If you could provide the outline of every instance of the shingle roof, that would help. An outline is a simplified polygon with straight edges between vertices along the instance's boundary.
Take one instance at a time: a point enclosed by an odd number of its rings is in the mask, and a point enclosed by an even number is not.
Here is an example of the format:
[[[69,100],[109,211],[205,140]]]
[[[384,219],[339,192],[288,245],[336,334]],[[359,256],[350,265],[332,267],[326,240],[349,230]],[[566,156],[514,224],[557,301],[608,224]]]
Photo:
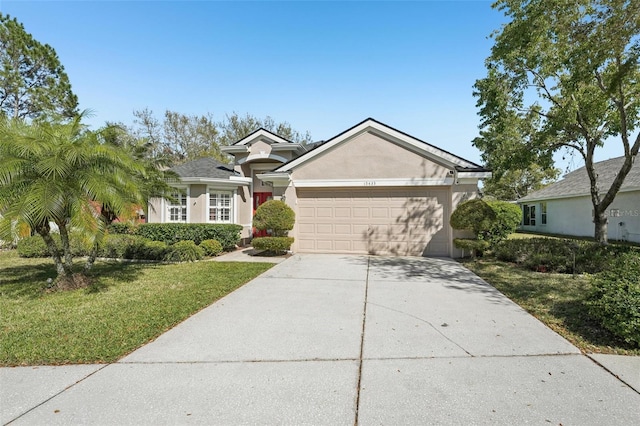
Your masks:
[[[216,178],[219,179],[227,179],[235,174],[235,173],[229,165],[221,163],[211,158],[201,158],[189,162],[172,167],[171,170],[172,170],[182,177]]]
[[[556,198],[565,198],[577,196],[590,195],[590,183],[585,166],[567,174],[559,181],[549,185],[522,198],[517,202],[540,200]],[[598,177],[598,184],[601,193],[607,191],[611,186],[624,161],[624,156],[611,159],[595,163],[594,167]],[[640,188],[640,164],[635,161],[620,190],[627,190],[636,188]]]

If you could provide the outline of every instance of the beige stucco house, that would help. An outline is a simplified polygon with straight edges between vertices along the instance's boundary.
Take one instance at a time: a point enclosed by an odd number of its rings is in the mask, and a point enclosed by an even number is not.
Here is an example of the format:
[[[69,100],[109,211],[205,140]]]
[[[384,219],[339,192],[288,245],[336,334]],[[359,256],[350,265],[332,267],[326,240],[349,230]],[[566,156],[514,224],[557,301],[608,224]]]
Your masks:
[[[296,212],[296,224],[290,235],[296,239],[291,251],[309,253],[336,253],[444,256],[456,257],[461,254],[451,241],[459,235],[449,225],[450,214],[460,202],[477,196],[479,179],[490,177],[490,172],[478,165],[370,118],[328,140],[307,146],[290,142],[262,128],[232,145],[221,149],[233,158],[232,166],[221,164],[211,159],[201,159],[173,168],[181,177],[181,184],[184,194],[175,194],[179,202],[173,205],[163,200],[151,200],[148,222],[235,223],[243,226],[242,237],[248,239],[253,236],[251,221],[256,207],[268,199],[284,200]]]

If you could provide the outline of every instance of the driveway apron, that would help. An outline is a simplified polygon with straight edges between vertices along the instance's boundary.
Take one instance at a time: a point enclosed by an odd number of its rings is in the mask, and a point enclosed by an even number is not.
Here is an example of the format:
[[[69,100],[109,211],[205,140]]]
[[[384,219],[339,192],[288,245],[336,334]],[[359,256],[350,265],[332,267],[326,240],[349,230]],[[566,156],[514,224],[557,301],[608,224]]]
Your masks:
[[[316,425],[431,424],[640,424],[640,395],[465,268],[450,259],[409,258],[333,255],[295,255],[116,363],[105,366],[87,367],[86,376],[68,375],[74,379],[37,401],[23,398],[19,409],[2,410],[2,423],[21,424],[156,424],[312,424]],[[20,374],[20,369],[1,369],[3,386]],[[21,401],[11,389],[2,391],[3,400]]]

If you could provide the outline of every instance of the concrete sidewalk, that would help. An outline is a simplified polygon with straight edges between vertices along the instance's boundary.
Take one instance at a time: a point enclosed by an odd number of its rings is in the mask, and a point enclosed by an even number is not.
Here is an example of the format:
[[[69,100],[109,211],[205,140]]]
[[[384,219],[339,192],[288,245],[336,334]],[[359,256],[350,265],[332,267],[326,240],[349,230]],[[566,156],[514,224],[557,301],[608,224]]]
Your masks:
[[[611,371],[624,364],[624,373],[617,373],[627,385],[460,265],[448,259],[399,258],[329,255],[295,255],[115,364],[107,365],[0,369],[1,422],[15,424],[320,424],[332,425],[375,424],[640,424],[640,395],[634,388],[634,370],[640,373],[638,358],[595,357]]]

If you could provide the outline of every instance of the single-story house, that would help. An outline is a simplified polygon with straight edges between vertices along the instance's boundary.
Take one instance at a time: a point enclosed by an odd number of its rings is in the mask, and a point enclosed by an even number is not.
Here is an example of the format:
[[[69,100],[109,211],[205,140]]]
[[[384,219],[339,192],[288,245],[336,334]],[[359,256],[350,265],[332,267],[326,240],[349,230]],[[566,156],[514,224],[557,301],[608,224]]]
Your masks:
[[[340,253],[447,256],[458,257],[462,252],[454,247],[452,239],[465,235],[452,229],[449,224],[450,215],[460,202],[478,196],[478,180],[490,177],[490,172],[478,165],[370,118],[328,140],[306,146],[292,142],[264,129],[259,129],[232,145],[223,147],[222,151],[233,157],[233,165],[225,165],[208,158],[196,160],[173,168],[181,178],[180,186],[184,194],[176,193],[177,204],[157,199],[150,203],[148,222],[235,223],[243,226],[242,237],[247,240],[253,236],[252,219],[255,209],[262,203],[271,199],[284,200],[296,213],[296,224],[290,235],[296,239],[291,251],[309,253]]]
[[[585,166],[563,176],[561,180],[529,194],[517,201],[523,212],[523,218],[520,229],[527,231],[574,236],[594,236],[593,216],[594,212],[590,192],[590,183]],[[640,165],[635,162],[613,202],[607,210],[609,239],[629,241],[640,243]],[[624,156],[595,163],[594,167],[598,177],[600,191],[603,195],[611,186],[624,161]]]

